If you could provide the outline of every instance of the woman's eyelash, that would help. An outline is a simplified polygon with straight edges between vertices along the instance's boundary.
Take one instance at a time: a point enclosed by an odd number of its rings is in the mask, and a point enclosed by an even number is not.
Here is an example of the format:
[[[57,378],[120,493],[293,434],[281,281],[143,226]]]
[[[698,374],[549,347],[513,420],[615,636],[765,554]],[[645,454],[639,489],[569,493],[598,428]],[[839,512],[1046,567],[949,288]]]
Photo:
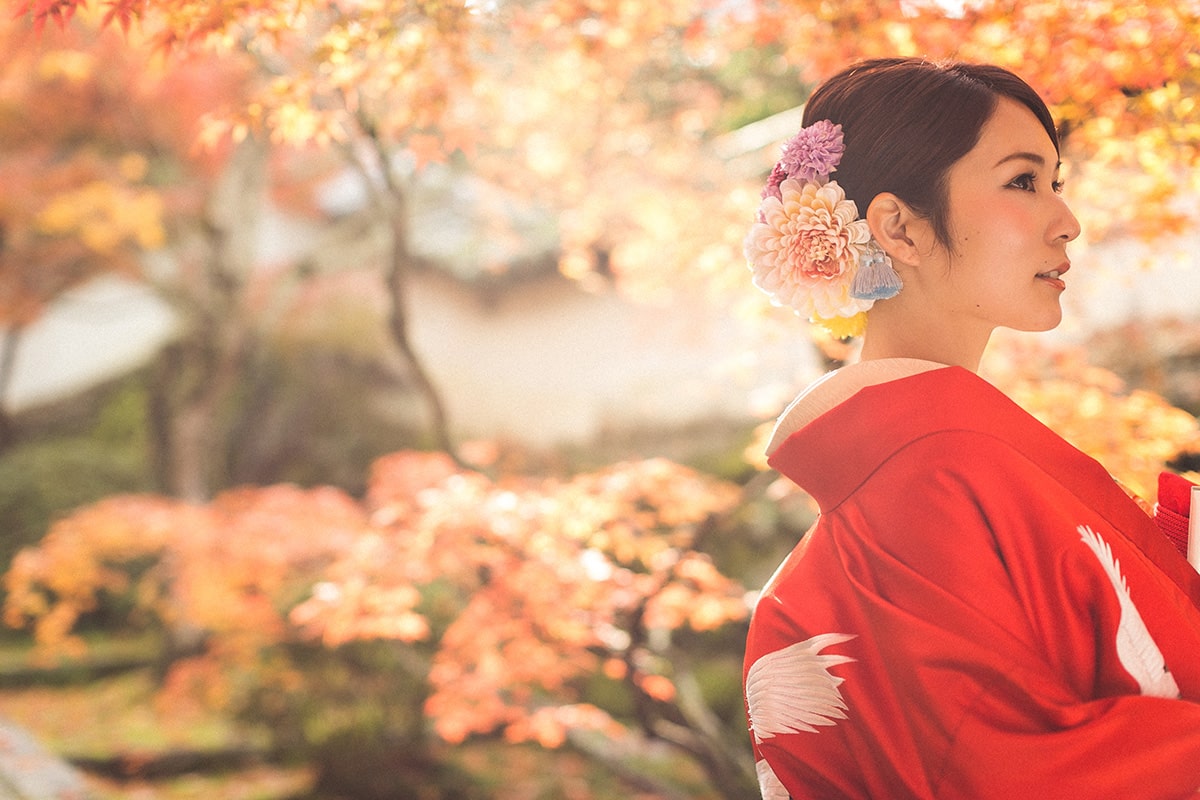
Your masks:
[[[1035,191],[1036,175],[1032,173],[1025,173],[1014,178],[1010,183],[1011,186],[1027,191]],[[1052,180],[1049,187],[1056,193],[1060,193],[1063,189],[1064,183],[1062,180]]]

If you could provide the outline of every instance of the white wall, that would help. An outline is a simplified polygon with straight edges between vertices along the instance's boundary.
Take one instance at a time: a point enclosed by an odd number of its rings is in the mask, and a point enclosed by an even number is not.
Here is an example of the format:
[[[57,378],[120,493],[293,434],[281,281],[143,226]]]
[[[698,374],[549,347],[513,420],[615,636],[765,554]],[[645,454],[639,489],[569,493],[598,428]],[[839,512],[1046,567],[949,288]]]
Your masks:
[[[635,305],[610,291],[593,295],[562,279],[546,279],[503,296],[493,309],[481,309],[447,282],[421,282],[414,288],[415,341],[447,397],[451,418],[461,435],[473,437],[505,435],[540,445],[566,441],[587,442],[607,428],[680,425],[712,418],[745,419],[754,402],[774,414],[794,391],[796,383],[815,376],[817,367],[813,352],[797,319],[792,339],[762,340],[730,317],[682,300],[670,306]]]

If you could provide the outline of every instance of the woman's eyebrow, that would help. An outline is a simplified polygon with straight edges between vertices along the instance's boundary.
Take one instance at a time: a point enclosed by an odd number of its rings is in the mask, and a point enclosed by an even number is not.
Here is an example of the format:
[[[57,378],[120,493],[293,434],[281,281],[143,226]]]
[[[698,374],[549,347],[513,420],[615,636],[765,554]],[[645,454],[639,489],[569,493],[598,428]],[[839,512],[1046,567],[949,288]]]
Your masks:
[[[1039,154],[1027,151],[1018,151],[1004,156],[994,165],[998,167],[1010,161],[1019,160],[1027,160],[1043,167],[1046,163],[1046,159]],[[1055,169],[1061,168],[1061,161],[1055,163]]]

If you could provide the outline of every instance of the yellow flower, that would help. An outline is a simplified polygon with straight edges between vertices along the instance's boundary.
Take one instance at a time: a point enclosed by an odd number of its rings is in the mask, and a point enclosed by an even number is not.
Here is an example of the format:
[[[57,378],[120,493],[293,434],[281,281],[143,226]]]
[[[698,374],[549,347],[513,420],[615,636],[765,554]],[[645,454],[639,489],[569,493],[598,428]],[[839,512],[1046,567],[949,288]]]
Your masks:
[[[867,317],[865,312],[860,312],[850,317],[840,317],[824,318],[818,317],[811,320],[825,329],[836,339],[845,339],[853,337],[862,336],[866,328]]]

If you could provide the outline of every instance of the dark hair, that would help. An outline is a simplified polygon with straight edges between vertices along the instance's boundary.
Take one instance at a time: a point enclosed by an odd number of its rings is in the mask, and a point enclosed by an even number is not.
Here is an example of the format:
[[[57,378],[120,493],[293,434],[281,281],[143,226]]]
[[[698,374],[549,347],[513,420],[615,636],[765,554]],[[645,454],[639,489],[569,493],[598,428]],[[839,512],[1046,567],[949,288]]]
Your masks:
[[[890,191],[931,222],[937,239],[950,247],[946,185],[948,169],[975,146],[1000,97],[1010,98],[1029,108],[1039,120],[1058,153],[1059,143],[1052,116],[1044,102],[1024,80],[1000,67],[959,62],[932,62],[915,58],[888,58],[864,61],[846,69],[822,84],[807,101],[803,122],[805,127],[823,118],[842,125],[845,151],[833,177],[863,214],[875,195]]]

